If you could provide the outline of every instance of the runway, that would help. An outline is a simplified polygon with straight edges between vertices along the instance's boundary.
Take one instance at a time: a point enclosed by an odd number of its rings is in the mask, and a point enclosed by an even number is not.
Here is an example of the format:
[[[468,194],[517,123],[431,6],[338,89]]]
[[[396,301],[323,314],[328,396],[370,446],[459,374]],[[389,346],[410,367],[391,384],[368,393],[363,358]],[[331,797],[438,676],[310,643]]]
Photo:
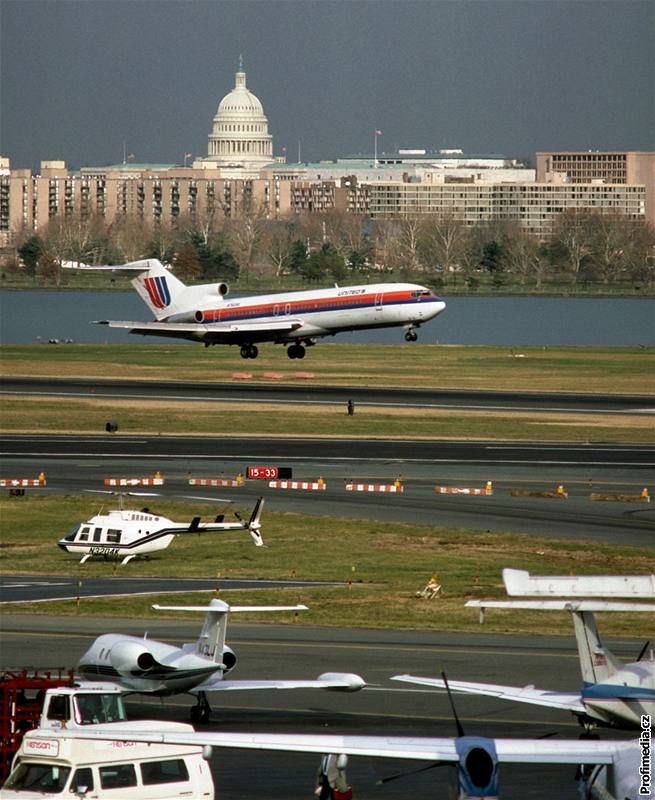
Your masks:
[[[294,626],[234,624],[228,629],[228,641],[240,658],[233,678],[287,677],[312,679],[324,670],[355,671],[374,686],[356,694],[301,691],[226,692],[213,700],[212,730],[335,733],[441,736],[455,735],[455,724],[445,695],[391,682],[390,675],[407,672],[431,676],[444,669],[451,678],[532,685],[560,690],[577,688],[581,680],[572,630],[560,638],[449,634],[436,631],[384,631]],[[109,630],[148,636],[177,644],[197,638],[201,622],[152,618],[137,620],[30,616],[2,614],[3,646],[0,652],[0,666],[69,667],[97,635]],[[317,758],[303,755],[215,751],[211,761],[220,800],[274,800],[306,800],[310,797]],[[574,718],[543,708],[521,707],[490,698],[458,696],[454,700],[466,733],[527,738],[556,733],[559,738],[578,738],[579,728]],[[348,772],[358,800],[421,800],[446,797],[448,769],[439,769],[381,786],[374,785],[378,778],[425,764],[352,758]],[[501,769],[502,798],[528,800],[576,797],[571,767],[505,766]],[[128,705],[129,715],[186,721],[191,700],[185,696],[165,699],[134,698]],[[613,649],[622,657],[634,657],[641,644],[623,640],[610,642]],[[603,731],[602,738],[627,738],[629,734]]]
[[[322,476],[327,490],[318,492],[295,492],[269,488],[266,481],[247,481],[243,488],[212,490],[202,486],[201,495],[227,497],[248,506],[260,495],[267,497],[267,509],[361,519],[429,524],[474,530],[521,533],[557,538],[651,546],[655,529],[655,507],[646,503],[593,502],[591,493],[639,494],[645,486],[653,493],[654,448],[648,445],[505,443],[501,442],[299,438],[289,437],[196,437],[136,436],[116,434],[71,436],[67,435],[0,435],[3,475],[30,476],[45,472],[48,482],[46,492],[73,493],[103,488],[104,477],[151,475],[158,470],[165,478],[164,494],[199,494],[198,487],[189,487],[189,477],[233,477],[250,465],[270,464],[292,468],[294,479],[314,481]],[[370,494],[345,491],[347,480],[389,483],[400,477],[405,491],[401,494]],[[436,495],[435,486],[481,487],[492,481],[494,496]],[[511,489],[553,491],[562,484],[569,495],[564,499],[510,496]]]
[[[352,400],[356,405],[393,407],[456,408],[463,410],[514,411],[538,411],[542,413],[576,412],[581,413],[655,414],[655,403],[652,396],[599,394],[489,391],[407,388],[358,387],[286,384],[244,384],[222,382],[146,381],[131,380],[10,377],[3,379],[0,394],[17,395],[58,396],[150,400],[258,403],[305,404],[339,404]]]

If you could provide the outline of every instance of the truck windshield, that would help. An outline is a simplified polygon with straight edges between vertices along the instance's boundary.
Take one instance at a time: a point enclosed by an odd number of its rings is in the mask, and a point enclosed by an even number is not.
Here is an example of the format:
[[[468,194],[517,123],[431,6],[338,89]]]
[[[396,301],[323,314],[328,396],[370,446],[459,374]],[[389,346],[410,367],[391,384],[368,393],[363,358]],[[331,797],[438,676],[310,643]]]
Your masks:
[[[84,725],[89,724],[102,724],[128,720],[121,694],[101,694],[95,693],[91,694],[79,693],[74,695],[76,723]]]
[[[32,790],[47,794],[58,794],[62,792],[67,782],[70,772],[70,767],[46,764],[21,762],[10,775],[3,788],[15,790]]]

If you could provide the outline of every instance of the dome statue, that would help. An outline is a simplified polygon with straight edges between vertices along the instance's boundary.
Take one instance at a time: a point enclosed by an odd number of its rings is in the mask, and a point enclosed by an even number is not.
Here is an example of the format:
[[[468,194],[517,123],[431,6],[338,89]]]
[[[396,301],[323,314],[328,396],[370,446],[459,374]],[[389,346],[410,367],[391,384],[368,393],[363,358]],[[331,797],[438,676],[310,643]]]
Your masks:
[[[238,70],[235,75],[235,86],[220,102],[213,120],[212,130],[208,137],[208,160],[220,167],[242,169],[244,174],[248,172],[255,173],[264,166],[273,161],[273,149],[272,136],[268,131],[268,121],[260,101],[246,86],[246,75],[241,57]]]

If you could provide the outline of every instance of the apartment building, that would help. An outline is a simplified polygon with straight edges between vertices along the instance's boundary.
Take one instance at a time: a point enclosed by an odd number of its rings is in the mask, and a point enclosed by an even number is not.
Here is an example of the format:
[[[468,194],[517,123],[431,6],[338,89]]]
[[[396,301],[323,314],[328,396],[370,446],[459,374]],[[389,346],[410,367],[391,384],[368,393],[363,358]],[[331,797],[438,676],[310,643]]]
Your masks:
[[[580,184],[600,182],[615,185],[643,185],[645,189],[645,198],[646,204],[645,217],[648,222],[655,226],[655,152],[625,151],[568,151],[564,152],[537,152],[536,157],[536,182],[545,182],[562,178],[573,184]]]
[[[474,225],[499,221],[515,221],[527,232],[536,236],[547,236],[557,216],[573,208],[626,216],[631,219],[642,221],[645,217],[645,187],[602,184],[534,183],[497,183],[475,182],[471,183],[397,182],[369,185],[369,212],[372,218],[407,217],[426,215],[451,216],[467,225]]]

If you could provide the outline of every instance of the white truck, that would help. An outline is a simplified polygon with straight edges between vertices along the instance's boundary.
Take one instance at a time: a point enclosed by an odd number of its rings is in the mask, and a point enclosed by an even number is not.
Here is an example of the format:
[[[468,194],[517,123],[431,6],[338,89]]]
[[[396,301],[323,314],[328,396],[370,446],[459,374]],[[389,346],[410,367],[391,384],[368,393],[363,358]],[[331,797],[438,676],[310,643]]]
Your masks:
[[[79,684],[47,689],[38,728],[25,733],[13,760],[11,772],[0,790],[0,800],[43,800],[50,795],[83,800],[171,800],[175,798],[191,798],[195,800],[214,800],[214,785],[208,761],[211,747],[136,743],[128,740],[112,741],[59,738],[52,733],[58,729],[71,730],[99,725],[106,729],[108,724],[120,734],[162,730],[162,722],[152,720],[127,722],[120,688],[106,684]],[[166,722],[166,730],[192,732],[192,725]]]

